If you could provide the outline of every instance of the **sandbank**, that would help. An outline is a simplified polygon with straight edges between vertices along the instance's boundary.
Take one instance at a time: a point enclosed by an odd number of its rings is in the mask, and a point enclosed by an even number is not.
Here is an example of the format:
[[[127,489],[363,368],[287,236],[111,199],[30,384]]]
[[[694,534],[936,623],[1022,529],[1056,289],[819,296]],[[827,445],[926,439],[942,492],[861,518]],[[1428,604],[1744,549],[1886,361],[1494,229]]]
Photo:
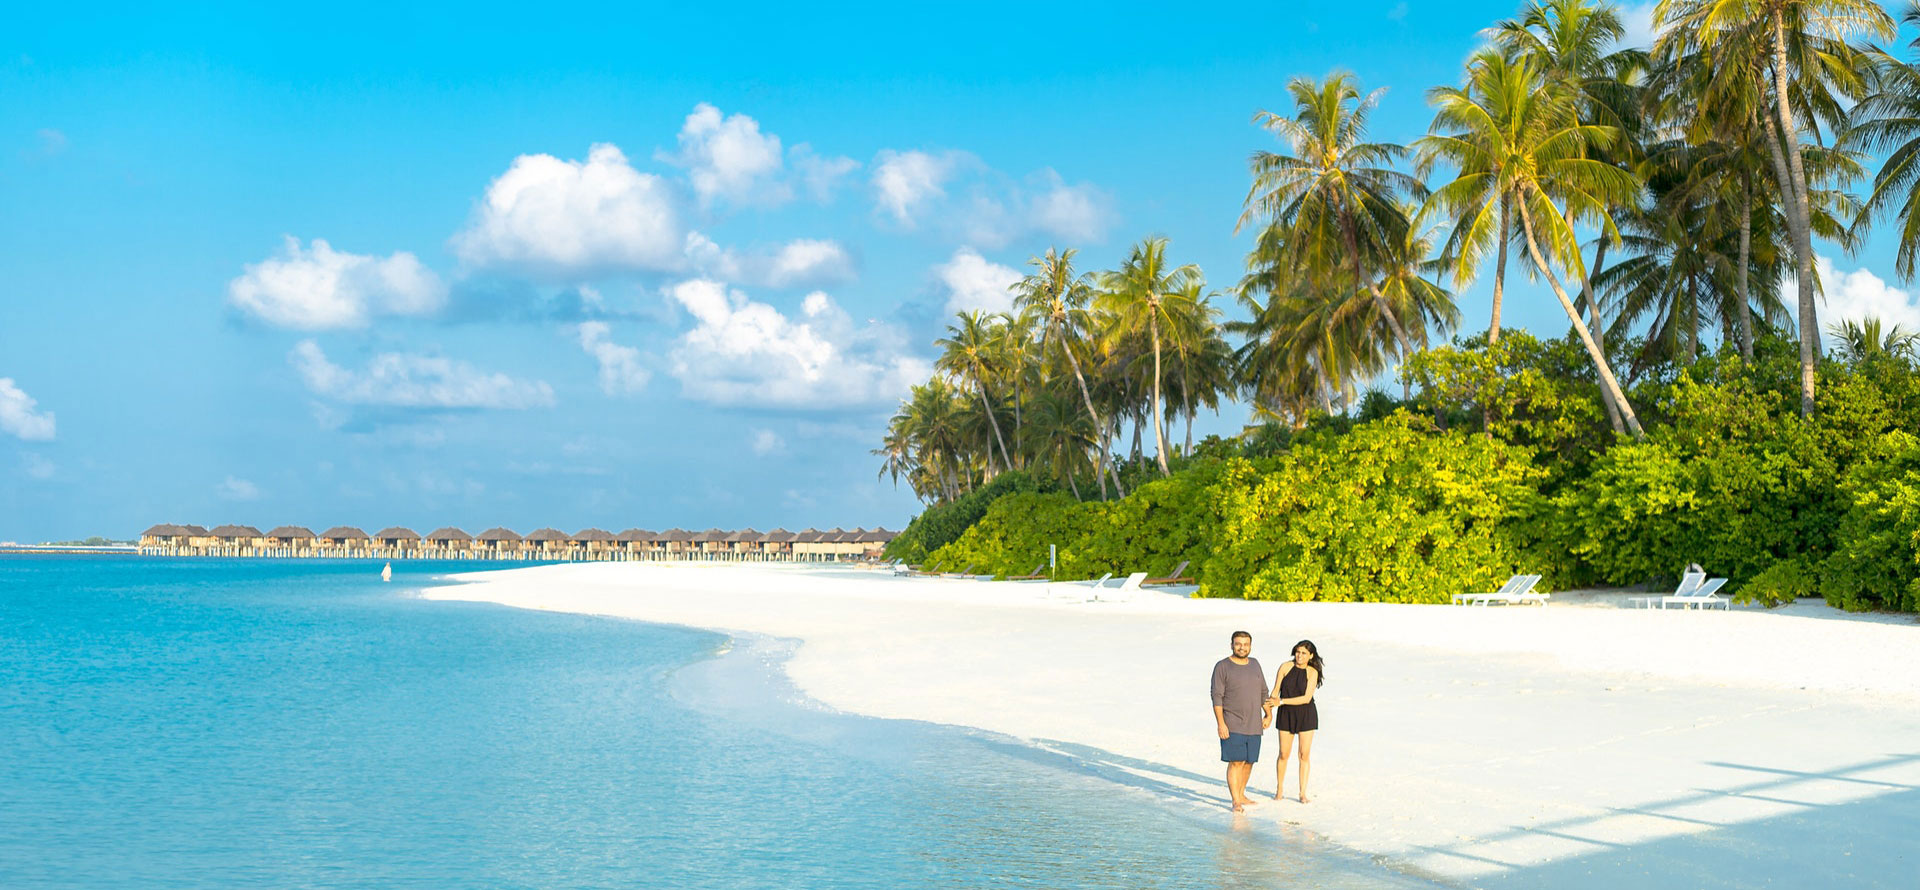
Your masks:
[[[1401,869],[1472,887],[1912,886],[1920,866],[1920,629],[1909,616],[1853,616],[1816,605],[1692,613],[1615,608],[1607,596],[1573,596],[1546,608],[1247,602],[1147,594],[1132,602],[1086,602],[1079,588],[778,566],[594,563],[476,573],[424,596],[626,618],[800,641],[786,669],[799,689],[821,705],[857,714],[981,728],[1071,756],[1098,774],[1167,797],[1171,806],[1217,807],[1223,825],[1235,818],[1286,820]],[[1327,662],[1310,805],[1292,799],[1263,803],[1241,818],[1227,813],[1205,681],[1237,628],[1255,634],[1254,656],[1272,673],[1298,638],[1313,638]],[[1276,740],[1270,732],[1252,791],[1271,795]]]

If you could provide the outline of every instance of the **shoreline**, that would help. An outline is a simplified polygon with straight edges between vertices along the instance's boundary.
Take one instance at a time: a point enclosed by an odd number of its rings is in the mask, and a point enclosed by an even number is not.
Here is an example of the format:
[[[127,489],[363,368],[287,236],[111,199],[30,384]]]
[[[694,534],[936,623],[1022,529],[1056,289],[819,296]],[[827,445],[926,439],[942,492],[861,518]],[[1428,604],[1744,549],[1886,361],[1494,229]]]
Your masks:
[[[1226,633],[1246,625],[1269,672],[1299,635],[1315,639],[1328,661],[1311,805],[1267,801],[1246,818],[1300,826],[1341,847],[1382,858],[1406,873],[1477,885],[1603,886],[1629,878],[1653,886],[1764,883],[1803,868],[1815,876],[1836,857],[1860,871],[1855,883],[1897,886],[1909,872],[1920,841],[1887,834],[1887,822],[1920,815],[1920,628],[1892,621],[1739,610],[1730,615],[1555,606],[1537,609],[1192,600],[1156,594],[1133,604],[1046,600],[1047,586],[895,577],[875,571],[589,563],[488,572],[422,591],[423,597],[612,616],[802,641],[783,666],[795,690],[826,707],[851,714],[970,727],[1221,802],[1220,820],[1230,822],[1202,709],[1204,670],[1224,653]],[[1274,742],[1269,740],[1251,790],[1271,795]],[[1760,855],[1749,847],[1784,832],[1798,841]]]

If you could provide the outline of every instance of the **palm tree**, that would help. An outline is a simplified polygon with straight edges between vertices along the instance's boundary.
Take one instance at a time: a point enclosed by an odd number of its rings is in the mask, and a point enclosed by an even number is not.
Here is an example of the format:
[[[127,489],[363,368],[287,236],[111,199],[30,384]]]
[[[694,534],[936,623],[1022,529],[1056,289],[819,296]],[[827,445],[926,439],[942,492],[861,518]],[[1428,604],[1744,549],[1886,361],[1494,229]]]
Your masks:
[[[1013,470],[1012,457],[1000,430],[988,392],[988,382],[996,376],[995,345],[998,338],[991,322],[979,310],[956,313],[957,324],[948,325],[949,336],[934,341],[942,351],[935,363],[935,367],[971,387],[979,399],[994,440],[999,443],[1004,469]],[[986,452],[990,464],[992,450],[990,442]]]
[[[1909,360],[1920,358],[1920,332],[1909,331],[1897,324],[1887,329],[1880,318],[1869,317],[1858,321],[1848,320],[1828,328],[1829,334],[1835,339],[1834,351],[1841,360],[1857,365],[1881,357]]]
[[[1379,89],[1363,97],[1353,75],[1335,72],[1322,82],[1298,76],[1286,85],[1295,106],[1291,117],[1264,110],[1257,113],[1253,121],[1288,143],[1292,156],[1260,150],[1249,161],[1254,180],[1235,231],[1258,220],[1280,235],[1268,241],[1272,256],[1250,255],[1250,263],[1266,262],[1305,272],[1310,280],[1333,286],[1343,275],[1351,275],[1345,286],[1370,295],[1379,318],[1392,333],[1404,360],[1416,346],[1366,266],[1404,239],[1409,222],[1397,197],[1403,193],[1418,198],[1425,193],[1419,181],[1390,167],[1406,154],[1402,145],[1366,142],[1368,119],[1384,91]]]
[[[1134,246],[1119,268],[1101,276],[1102,291],[1096,299],[1115,318],[1110,337],[1123,338],[1145,332],[1150,342],[1153,358],[1151,411],[1157,451],[1156,457],[1162,476],[1171,475],[1167,460],[1167,442],[1162,421],[1162,365],[1161,332],[1171,319],[1186,310],[1181,305],[1191,283],[1201,277],[1199,267],[1189,264],[1171,268],[1166,257],[1167,238],[1151,236]]]
[[[1096,436],[1097,425],[1069,393],[1055,389],[1042,389],[1035,394],[1029,409],[1029,421],[1022,432],[1027,441],[1021,449],[1034,455],[1034,469],[1044,471],[1055,481],[1064,481],[1077,499],[1083,499],[1076,480],[1081,473],[1090,470],[1101,472],[1092,463],[1090,456]]]
[[[1680,55],[1680,47],[1696,50],[1737,71],[1771,75],[1772,112],[1760,115],[1767,134],[1766,142],[1785,203],[1796,263],[1799,310],[1802,415],[1811,415],[1815,406],[1815,384],[1819,334],[1812,252],[1812,199],[1804,146],[1795,117],[1796,104],[1815,112],[1806,119],[1817,128],[1822,115],[1830,122],[1839,120],[1841,106],[1824,88],[1831,85],[1857,93],[1859,64],[1845,41],[1863,34],[1889,39],[1896,33],[1893,21],[1875,0],[1659,0],[1654,18],[1665,26],[1655,50]]]
[[[1074,344],[1089,328],[1086,307],[1094,292],[1083,277],[1075,274],[1072,263],[1076,250],[1050,248],[1044,257],[1031,257],[1027,264],[1034,268],[1014,287],[1014,307],[1022,316],[1042,321],[1042,359],[1047,341],[1057,342],[1074,375],[1087,413],[1095,430],[1103,430],[1105,426],[1094,404],[1079,360],[1074,351]],[[1106,473],[1110,465],[1107,437],[1099,437],[1100,461],[1096,475],[1103,497],[1106,490]],[[1119,496],[1125,497],[1124,488],[1118,488]],[[1120,484],[1115,472],[1114,483]]]
[[[1611,144],[1621,136],[1617,127],[1580,122],[1576,97],[1550,88],[1530,59],[1509,59],[1497,51],[1480,51],[1469,62],[1467,87],[1440,87],[1428,93],[1437,110],[1432,133],[1418,142],[1424,164],[1446,163],[1459,173],[1432,194],[1433,207],[1456,216],[1487,204],[1489,196],[1507,194],[1518,213],[1529,256],[1556,295],[1597,370],[1602,389],[1618,405],[1628,430],[1638,438],[1645,435],[1607,360],[1554,271],[1556,265],[1587,278],[1573,223],[1587,221],[1599,225],[1604,237],[1619,237],[1607,210],[1637,202],[1643,188],[1630,172],[1590,157],[1590,146]]]
[[[1869,52],[1873,68],[1874,90],[1852,111],[1851,124],[1841,144],[1885,154],[1885,160],[1874,181],[1856,230],[1864,231],[1873,214],[1886,212],[1896,201],[1899,205],[1896,215],[1900,223],[1895,269],[1903,279],[1912,280],[1920,250],[1920,69],[1876,47]],[[1920,27],[1920,2],[1911,2],[1901,20],[1904,24]],[[1920,51],[1920,39],[1915,39],[1909,47]]]

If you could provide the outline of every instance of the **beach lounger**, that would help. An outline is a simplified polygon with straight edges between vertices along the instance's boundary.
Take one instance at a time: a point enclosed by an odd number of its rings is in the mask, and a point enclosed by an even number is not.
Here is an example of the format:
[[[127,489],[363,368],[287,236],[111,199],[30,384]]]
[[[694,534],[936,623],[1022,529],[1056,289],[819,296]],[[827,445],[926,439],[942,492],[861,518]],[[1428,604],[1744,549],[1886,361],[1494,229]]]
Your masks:
[[[959,578],[963,579],[975,577],[971,574],[975,564],[969,563],[966,568],[957,573],[943,573],[940,577],[953,578]]]
[[[1104,582],[1096,585],[1092,595],[1087,598],[1086,602],[1124,602],[1134,600],[1142,589],[1141,585],[1146,579],[1148,573],[1140,572],[1131,574],[1116,587],[1108,587]]]
[[[1453,604],[1486,606],[1496,603],[1513,605],[1529,603],[1540,605],[1544,605],[1548,595],[1533,593],[1533,587],[1542,579],[1542,575],[1514,575],[1499,590],[1492,593],[1457,594],[1452,597]]]
[[[1196,583],[1194,579],[1181,575],[1189,564],[1189,560],[1183,560],[1176,566],[1168,576],[1156,578],[1149,578],[1143,581],[1142,585],[1161,585],[1192,584]]]
[[[1089,595],[1085,592],[1088,587],[1097,589],[1106,584],[1114,575],[1109,571],[1098,579],[1078,581],[1050,582],[1048,586],[1047,598],[1075,601],[1077,602],[1086,601]]]
[[[1702,572],[1687,572],[1683,575],[1674,592],[1668,595],[1655,595],[1636,597],[1629,597],[1629,602],[1637,603],[1648,609],[1654,608],[1657,603],[1666,598],[1691,596],[1706,580],[1706,574]]]
[[[1034,568],[1030,573],[1022,575],[1011,575],[1006,577],[1005,580],[1014,581],[1019,581],[1043,579],[1047,576],[1041,571],[1045,567],[1046,563],[1041,563]]]
[[[1664,611],[1669,604],[1679,604],[1689,607],[1704,607],[1714,605],[1719,605],[1730,611],[1731,600],[1716,596],[1717,591],[1729,580],[1725,578],[1713,578],[1705,581],[1689,594],[1668,596],[1660,599],[1660,608]]]

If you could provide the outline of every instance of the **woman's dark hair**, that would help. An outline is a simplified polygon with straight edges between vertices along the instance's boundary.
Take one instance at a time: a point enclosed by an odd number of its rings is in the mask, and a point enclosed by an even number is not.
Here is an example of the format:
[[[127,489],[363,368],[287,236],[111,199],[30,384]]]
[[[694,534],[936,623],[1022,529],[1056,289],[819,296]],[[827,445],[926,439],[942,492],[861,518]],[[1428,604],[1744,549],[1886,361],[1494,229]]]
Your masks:
[[[1301,648],[1305,648],[1310,654],[1308,666],[1316,671],[1318,680],[1315,687],[1324,686],[1325,674],[1323,662],[1311,640],[1300,640],[1290,651],[1290,657]]]

